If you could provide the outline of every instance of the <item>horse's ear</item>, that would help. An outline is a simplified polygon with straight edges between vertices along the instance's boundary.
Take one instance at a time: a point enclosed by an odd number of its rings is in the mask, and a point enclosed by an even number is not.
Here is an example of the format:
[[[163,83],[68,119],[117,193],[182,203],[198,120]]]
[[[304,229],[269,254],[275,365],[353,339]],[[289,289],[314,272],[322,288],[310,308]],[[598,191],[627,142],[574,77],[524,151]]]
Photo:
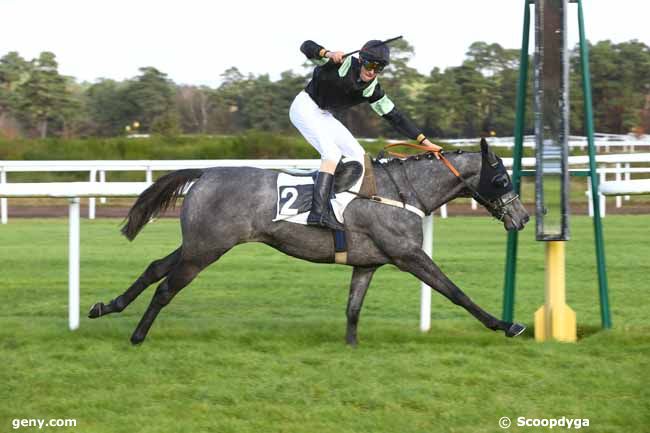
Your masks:
[[[498,159],[494,153],[490,151],[487,141],[483,136],[480,141],[482,157],[488,161],[491,166],[495,167],[498,163]]]
[[[487,155],[489,152],[488,144],[486,139],[483,136],[481,139],[480,145],[481,151],[483,155]]]

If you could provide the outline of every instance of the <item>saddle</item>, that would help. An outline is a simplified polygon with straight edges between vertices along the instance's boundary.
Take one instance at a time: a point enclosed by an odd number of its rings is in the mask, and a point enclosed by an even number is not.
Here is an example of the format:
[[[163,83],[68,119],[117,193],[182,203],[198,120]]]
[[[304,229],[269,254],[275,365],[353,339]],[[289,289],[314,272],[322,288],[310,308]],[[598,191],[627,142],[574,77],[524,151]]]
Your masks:
[[[339,193],[347,191],[355,185],[364,171],[360,163],[356,161],[349,161],[345,162],[341,161],[337,166],[334,175],[334,192]],[[376,185],[371,161],[367,153],[364,158],[365,171],[361,188],[358,194],[360,197],[369,198],[376,194]],[[289,175],[299,177],[310,177],[315,181],[319,170],[287,169],[281,169],[280,171]]]
[[[312,193],[318,171],[294,170],[283,169],[278,176],[277,191],[278,198],[276,216],[273,221],[284,221],[302,224],[306,224],[307,215],[311,207]],[[330,201],[338,220],[342,222],[342,215],[345,208],[352,200],[358,198],[375,199],[377,191],[372,162],[367,153],[364,157],[365,168],[357,161],[340,161],[335,171],[334,186],[334,196]],[[334,262],[342,264],[347,263],[347,248],[345,235],[343,231],[334,230],[333,236],[335,251]],[[358,192],[351,190],[359,188]],[[360,179],[362,184],[358,187]]]

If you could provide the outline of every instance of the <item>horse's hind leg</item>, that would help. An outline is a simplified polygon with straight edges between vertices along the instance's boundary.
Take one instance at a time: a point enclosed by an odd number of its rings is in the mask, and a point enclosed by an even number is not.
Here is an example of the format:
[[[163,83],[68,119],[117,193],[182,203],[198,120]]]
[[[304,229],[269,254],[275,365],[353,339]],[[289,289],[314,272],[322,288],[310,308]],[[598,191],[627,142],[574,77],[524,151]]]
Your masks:
[[[131,338],[132,344],[139,344],[144,340],[149,330],[161,309],[167,305],[179,291],[189,284],[204,268],[218,259],[225,251],[223,253],[201,258],[196,256],[190,259],[182,258],[179,261],[171,270],[164,281],[159,285],[147,309],[135,330]]]
[[[88,318],[97,318],[115,312],[121,312],[145,290],[150,285],[158,281],[168,274],[171,269],[179,260],[181,252],[181,248],[179,248],[164,258],[151,262],[142,275],[121,295],[110,301],[107,305],[102,302],[95,303],[88,314]]]
[[[357,346],[357,327],[360,313],[366,293],[374,273],[377,267],[354,267],[350,288],[347,308],[346,312],[347,316],[347,322],[346,343],[352,346]]]

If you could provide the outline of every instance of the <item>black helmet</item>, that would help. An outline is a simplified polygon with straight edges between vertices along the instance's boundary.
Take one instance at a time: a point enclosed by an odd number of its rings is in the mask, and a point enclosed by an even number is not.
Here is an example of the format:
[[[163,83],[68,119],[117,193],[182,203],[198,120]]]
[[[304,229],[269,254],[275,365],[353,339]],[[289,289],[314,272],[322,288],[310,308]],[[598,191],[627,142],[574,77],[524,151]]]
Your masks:
[[[389,64],[390,58],[390,51],[388,45],[379,40],[370,40],[364,44],[359,53],[360,57],[364,60],[377,62],[385,66]]]

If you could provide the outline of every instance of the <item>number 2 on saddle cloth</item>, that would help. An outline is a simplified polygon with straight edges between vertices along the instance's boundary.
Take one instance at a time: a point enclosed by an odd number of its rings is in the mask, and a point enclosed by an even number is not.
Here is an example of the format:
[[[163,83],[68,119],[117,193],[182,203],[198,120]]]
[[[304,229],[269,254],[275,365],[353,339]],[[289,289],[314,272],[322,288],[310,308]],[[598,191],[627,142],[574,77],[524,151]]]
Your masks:
[[[306,219],[311,207],[314,180],[317,172],[308,172],[284,170],[278,175],[277,188],[277,211],[274,221],[287,221],[306,225]],[[376,187],[372,173],[372,167],[369,157],[366,155],[366,166],[371,168],[365,170],[358,161],[345,159],[336,167],[333,196],[331,202],[338,221],[343,222],[343,212],[348,204],[354,199],[359,197],[370,198],[376,193]]]

